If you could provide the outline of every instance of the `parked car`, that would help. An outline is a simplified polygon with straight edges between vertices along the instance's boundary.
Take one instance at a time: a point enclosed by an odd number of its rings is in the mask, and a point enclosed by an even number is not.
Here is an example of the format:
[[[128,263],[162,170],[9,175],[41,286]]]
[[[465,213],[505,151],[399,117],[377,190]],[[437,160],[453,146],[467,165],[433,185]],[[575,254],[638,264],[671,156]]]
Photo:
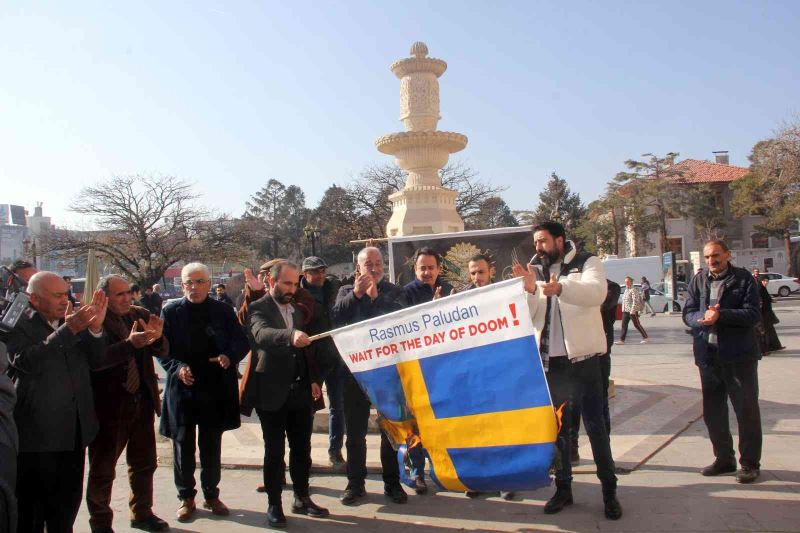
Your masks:
[[[776,273],[768,272],[762,272],[759,277],[769,279],[767,289],[770,294],[785,297],[791,295],[789,294],[800,292],[800,280],[787,276]]]
[[[677,297],[682,298],[684,301],[688,292],[688,284],[684,282],[678,281],[676,284],[677,293]],[[663,294],[667,294],[664,287],[664,282],[659,282],[650,286]]]
[[[652,287],[649,289],[650,299],[650,304],[656,312],[668,312],[668,303],[666,295],[662,292]],[[685,304],[685,297],[679,293],[678,297],[673,302],[673,312],[680,312]],[[627,287],[623,285],[621,288],[619,303],[622,304],[624,293]],[[641,290],[641,284],[634,284],[633,285]]]

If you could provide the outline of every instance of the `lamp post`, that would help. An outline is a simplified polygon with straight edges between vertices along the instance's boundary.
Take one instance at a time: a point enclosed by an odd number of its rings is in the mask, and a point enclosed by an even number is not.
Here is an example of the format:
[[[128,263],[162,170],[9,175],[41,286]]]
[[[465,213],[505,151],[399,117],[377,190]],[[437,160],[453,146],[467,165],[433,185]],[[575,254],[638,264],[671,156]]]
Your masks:
[[[316,243],[320,238],[321,232],[319,228],[315,225],[307,224],[304,228],[304,233],[307,239],[311,244],[312,254],[310,255],[317,256],[316,247]]]

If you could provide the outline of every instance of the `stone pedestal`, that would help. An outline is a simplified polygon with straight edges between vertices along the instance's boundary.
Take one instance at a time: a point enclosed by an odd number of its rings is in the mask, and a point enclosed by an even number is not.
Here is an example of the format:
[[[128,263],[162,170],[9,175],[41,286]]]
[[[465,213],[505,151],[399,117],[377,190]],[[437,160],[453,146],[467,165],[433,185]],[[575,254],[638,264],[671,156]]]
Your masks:
[[[404,188],[388,197],[393,205],[393,213],[387,225],[387,235],[391,237],[406,235],[463,231],[464,225],[456,210],[456,192],[442,187],[439,171],[447,164],[450,154],[461,150],[467,145],[467,137],[458,133],[436,131],[439,118],[439,88],[438,79],[448,67],[443,60],[426,57],[429,51],[424,43],[416,42],[411,49],[412,57],[397,61],[390,68],[401,81],[401,120],[406,131],[382,136],[374,142],[380,152],[395,156],[396,164],[409,173]]]

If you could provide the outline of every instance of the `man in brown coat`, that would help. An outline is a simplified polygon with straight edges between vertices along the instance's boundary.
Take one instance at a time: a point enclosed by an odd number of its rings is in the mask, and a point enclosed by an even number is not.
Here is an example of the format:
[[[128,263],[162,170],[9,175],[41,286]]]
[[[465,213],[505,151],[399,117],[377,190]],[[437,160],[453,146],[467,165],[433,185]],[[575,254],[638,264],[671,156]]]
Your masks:
[[[92,532],[112,532],[113,513],[110,504],[116,464],[123,450],[127,449],[126,455],[131,493],[129,498],[131,527],[151,531],[163,531],[169,529],[168,523],[153,514],[153,477],[157,464],[154,424],[154,413],[160,414],[158,383],[152,356],[167,356],[169,345],[162,332],[164,322],[144,308],[133,305],[130,284],[122,277],[112,275],[102,278],[97,288],[104,291],[108,298],[108,309],[103,326],[108,338],[107,356],[102,367],[93,369],[92,378],[96,410],[100,426],[97,436],[88,448],[90,465],[86,497]]]

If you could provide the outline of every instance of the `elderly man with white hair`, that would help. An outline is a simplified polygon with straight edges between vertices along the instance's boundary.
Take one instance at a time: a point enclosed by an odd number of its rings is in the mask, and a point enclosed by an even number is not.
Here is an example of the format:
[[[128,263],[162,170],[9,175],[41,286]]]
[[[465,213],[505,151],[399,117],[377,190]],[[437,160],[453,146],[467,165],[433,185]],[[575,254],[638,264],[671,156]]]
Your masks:
[[[249,350],[247,338],[231,306],[207,297],[212,282],[209,267],[200,263],[189,263],[183,267],[181,275],[184,297],[170,302],[162,309],[163,333],[169,344],[169,354],[159,359],[167,374],[159,433],[172,439],[174,456],[174,478],[180,502],[176,518],[183,523],[190,520],[195,511],[195,452],[199,445],[201,467],[200,482],[205,500],[203,506],[214,514],[224,516],[229,514],[229,510],[219,498],[219,485],[221,474],[221,440],[222,432],[240,427],[237,366]]]
[[[13,330],[2,334],[1,340],[6,343],[17,394],[15,418],[19,433],[19,452],[17,477],[18,531],[42,531],[45,525],[48,531],[71,531],[81,503],[86,447],[94,439],[98,429],[90,379],[90,369],[98,366],[104,361],[106,344],[102,328],[108,300],[102,291],[95,292],[91,303],[75,311],[68,299],[68,286],[61,276],[51,272],[37,272],[28,282],[31,306],[36,313],[22,316]]]

